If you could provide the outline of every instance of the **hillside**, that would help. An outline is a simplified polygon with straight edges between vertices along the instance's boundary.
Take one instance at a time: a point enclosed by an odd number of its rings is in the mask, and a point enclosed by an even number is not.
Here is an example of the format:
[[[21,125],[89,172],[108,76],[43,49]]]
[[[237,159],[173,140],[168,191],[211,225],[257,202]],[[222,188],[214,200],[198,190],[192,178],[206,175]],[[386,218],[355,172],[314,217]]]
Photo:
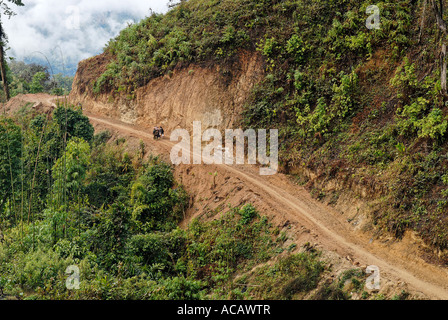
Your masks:
[[[16,67],[16,95],[3,105],[0,121],[0,299],[103,300],[313,300],[448,299],[448,127],[444,63],[444,14],[439,2],[422,0],[385,1],[376,4],[379,25],[372,25],[372,2],[348,0],[184,0],[165,14],[155,14],[125,29],[105,46],[103,53],[80,62],[68,97],[42,93],[43,85],[30,67],[20,63]],[[199,153],[204,163],[174,163],[171,157],[176,143],[174,129],[192,130],[194,121],[201,121],[202,129],[216,128],[218,133],[228,129],[279,129],[279,173],[261,175],[261,164],[208,163],[207,148],[193,147],[181,155],[194,159]],[[165,136],[157,139],[151,134],[155,124],[165,127]],[[380,280],[380,287],[369,287],[373,280]]]
[[[441,91],[439,58],[441,47],[441,39],[431,5],[425,1],[385,1],[378,4],[381,24],[379,29],[369,29],[365,26],[369,2],[344,0],[330,1],[218,1],[188,0],[181,3],[164,15],[155,14],[122,31],[118,37],[110,41],[103,54],[80,63],[70,98],[74,103],[81,102],[87,111],[150,127],[159,123],[170,129],[178,127],[189,128],[193,120],[201,120],[221,129],[233,126],[248,128],[279,128],[281,141],[280,160],[282,171],[293,176],[321,201],[342,207],[347,191],[367,204],[360,213],[371,221],[363,227],[375,230],[378,237],[392,235],[399,239],[408,231],[416,232],[427,244],[425,258],[443,264],[448,264],[448,161],[447,126],[445,96]]]

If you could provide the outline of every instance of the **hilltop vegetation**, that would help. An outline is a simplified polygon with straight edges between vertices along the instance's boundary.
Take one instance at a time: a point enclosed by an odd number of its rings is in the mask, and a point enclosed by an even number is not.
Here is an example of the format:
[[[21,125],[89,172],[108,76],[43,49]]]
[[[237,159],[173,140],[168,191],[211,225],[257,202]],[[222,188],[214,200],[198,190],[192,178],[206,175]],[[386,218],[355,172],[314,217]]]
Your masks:
[[[224,0],[188,0],[180,3],[166,14],[155,14],[123,30],[117,38],[110,41],[104,50],[109,60],[106,70],[91,84],[94,93],[125,94],[132,100],[134,90],[146,84],[151,79],[191,64],[220,64],[221,73],[231,78],[233,70],[229,66],[241,50],[249,50],[263,57],[266,75],[244,106],[242,125],[246,128],[279,128],[281,144],[280,158],[284,171],[292,173],[306,169],[317,174],[319,183],[334,178],[348,186],[355,185],[363,187],[372,203],[372,220],[377,229],[401,237],[408,230],[414,230],[433,248],[441,250],[439,262],[448,263],[448,255],[442,251],[448,248],[448,158],[446,97],[441,90],[440,52],[443,39],[438,29],[431,4],[426,1],[383,1],[376,4],[380,11],[380,29],[368,29],[366,25],[368,1],[341,0],[329,1],[286,0],[282,1]],[[325,195],[325,191],[313,190],[318,194]],[[310,189],[318,185],[311,181]]]

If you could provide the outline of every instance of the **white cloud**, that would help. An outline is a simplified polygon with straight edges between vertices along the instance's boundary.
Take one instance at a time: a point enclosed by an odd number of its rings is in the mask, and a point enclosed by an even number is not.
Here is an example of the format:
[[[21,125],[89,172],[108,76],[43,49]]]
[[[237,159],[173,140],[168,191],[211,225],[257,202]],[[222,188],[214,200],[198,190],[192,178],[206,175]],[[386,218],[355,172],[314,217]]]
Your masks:
[[[8,37],[10,50],[6,52],[8,56],[21,60],[29,60],[35,57],[45,61],[43,56],[45,55],[55,69],[62,70],[62,62],[64,57],[65,66],[76,66],[79,61],[94,55],[100,53],[109,40],[117,35],[119,31],[126,27],[129,21],[138,21],[150,15],[150,8],[155,12],[166,12],[168,8],[168,0],[129,0],[125,1],[113,0],[67,0],[63,1],[57,0],[23,0],[25,6],[12,8],[18,14],[10,19],[4,18],[2,22],[6,33]]]

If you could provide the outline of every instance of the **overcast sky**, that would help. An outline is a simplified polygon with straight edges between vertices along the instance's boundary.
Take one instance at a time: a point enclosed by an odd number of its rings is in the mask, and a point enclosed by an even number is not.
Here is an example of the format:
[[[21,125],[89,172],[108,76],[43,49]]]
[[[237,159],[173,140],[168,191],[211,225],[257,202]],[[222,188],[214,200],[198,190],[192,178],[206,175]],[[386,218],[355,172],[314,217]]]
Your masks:
[[[131,21],[138,21],[150,15],[150,8],[155,12],[166,12],[168,8],[168,0],[23,0],[25,6],[21,7],[12,6],[17,14],[10,19],[3,17],[2,21],[9,40],[9,48],[7,55],[26,62],[37,60],[46,61],[44,55],[49,59],[51,67],[62,72],[64,64],[66,69],[75,68],[79,61],[100,53],[109,40],[117,35]]]

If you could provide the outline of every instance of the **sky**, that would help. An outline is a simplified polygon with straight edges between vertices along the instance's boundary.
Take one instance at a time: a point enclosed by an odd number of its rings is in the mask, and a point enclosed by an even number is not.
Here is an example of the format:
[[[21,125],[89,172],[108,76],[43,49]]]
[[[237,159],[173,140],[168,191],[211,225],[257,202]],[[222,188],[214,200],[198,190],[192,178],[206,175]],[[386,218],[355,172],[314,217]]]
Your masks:
[[[36,62],[46,66],[55,73],[64,73],[73,76],[78,62],[82,60],[100,53],[111,38],[116,37],[120,31],[130,23],[137,22],[150,15],[151,11],[161,13],[168,11],[168,0],[23,0],[25,7],[10,6],[17,14],[10,18],[2,16],[2,22],[9,41],[6,53],[8,57],[12,57],[19,61]]]

